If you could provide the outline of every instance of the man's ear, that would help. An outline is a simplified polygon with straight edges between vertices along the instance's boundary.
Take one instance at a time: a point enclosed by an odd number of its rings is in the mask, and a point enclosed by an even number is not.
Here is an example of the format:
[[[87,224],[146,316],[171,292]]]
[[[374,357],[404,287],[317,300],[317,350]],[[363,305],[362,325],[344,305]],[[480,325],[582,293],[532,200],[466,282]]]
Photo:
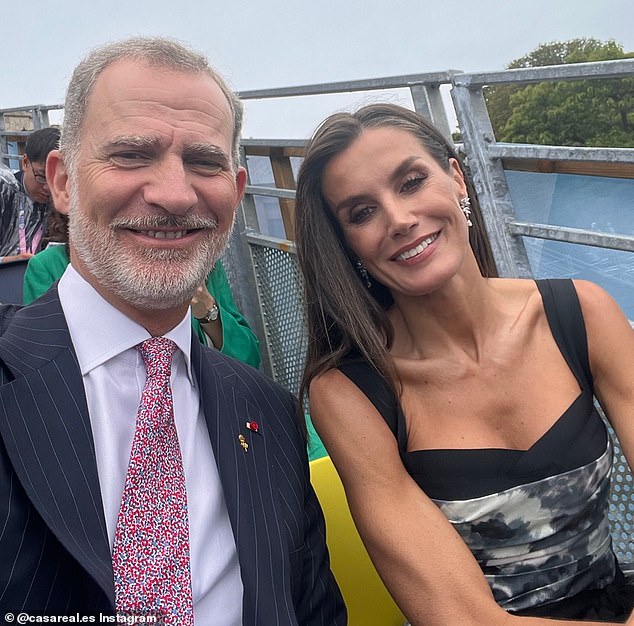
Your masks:
[[[67,166],[59,150],[53,150],[48,153],[46,164],[46,175],[50,192],[52,197],[55,208],[61,214],[68,215],[69,209],[69,174]]]
[[[236,198],[235,207],[237,207],[242,200],[245,191],[247,180],[247,173],[245,167],[238,167],[237,169],[235,178],[236,182]]]
[[[29,163],[28,156],[25,154],[24,154],[21,161],[21,167],[23,172],[26,171]]]

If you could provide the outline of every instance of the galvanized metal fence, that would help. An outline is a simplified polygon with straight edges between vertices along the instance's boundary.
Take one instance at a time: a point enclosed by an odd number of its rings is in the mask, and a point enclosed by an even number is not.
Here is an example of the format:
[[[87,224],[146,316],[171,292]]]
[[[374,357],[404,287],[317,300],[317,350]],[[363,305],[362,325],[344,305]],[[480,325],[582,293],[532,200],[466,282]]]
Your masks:
[[[527,241],[541,239],[608,248],[632,253],[634,249],[633,232],[610,233],[518,220],[510,193],[506,174],[513,169],[538,171],[544,162],[550,163],[551,171],[558,171],[558,164],[566,164],[565,171],[588,172],[610,174],[616,164],[620,176],[634,180],[634,149],[577,148],[500,143],[495,139],[483,91],[484,87],[504,84],[523,85],[544,81],[592,80],[607,78],[630,78],[634,76],[634,59],[481,73],[463,73],[456,70],[374,79],[242,92],[240,96],[246,102],[283,97],[287,107],[289,98],[359,92],[383,93],[393,89],[408,90],[413,109],[430,119],[449,137],[451,128],[441,89],[450,90],[454,111],[464,143],[462,147],[472,174],[483,212],[487,232],[501,276],[531,277],[534,273],[525,246]],[[242,148],[251,183],[236,219],[236,227],[223,260],[238,304],[261,338],[263,370],[294,393],[298,391],[307,339],[302,292],[302,283],[295,256],[293,207],[294,187],[291,158],[301,157],[303,141],[271,139],[245,140]],[[615,546],[620,559],[626,563],[634,562],[632,478],[617,442],[617,453],[610,514],[613,523]],[[267,235],[258,218],[258,205],[265,197],[279,202],[286,238]],[[262,185],[252,181],[253,169],[249,161],[256,156],[269,157],[273,168],[274,183]],[[48,124],[48,111],[61,106],[40,106],[22,108],[34,112],[34,129]],[[7,160],[6,136],[10,134],[0,114],[0,158]],[[14,129],[14,135],[28,134]]]
[[[454,71],[243,92],[239,95],[245,101],[275,98],[299,97],[347,92],[382,91],[398,88],[410,90],[412,108],[429,118],[449,137],[450,131],[446,109],[440,90],[442,86],[450,87],[456,116],[464,144],[462,148],[472,174],[484,216],[486,228],[500,274],[506,276],[528,277],[533,275],[524,244],[525,238],[536,238],[602,247],[630,252],[634,251],[634,234],[607,233],[547,224],[522,222],[516,217],[505,174],[508,169],[531,169],[544,162],[569,164],[568,171],[573,171],[576,163],[602,170],[608,164],[619,164],[626,176],[634,179],[634,148],[578,148],[501,143],[496,142],[486,106],[483,90],[486,86],[505,84],[523,85],[546,80],[567,80],[634,77],[634,60],[624,60],[469,74]],[[232,260],[241,269],[237,295],[246,308],[254,313],[254,322],[265,341],[264,370],[296,392],[299,373],[290,372],[281,355],[294,354],[293,363],[302,364],[301,354],[305,345],[305,331],[301,324],[303,305],[300,285],[289,286],[284,308],[267,304],[267,290],[280,279],[285,282],[291,277],[300,281],[294,261],[293,234],[285,240],[265,235],[258,220],[257,201],[265,196],[288,200],[294,198],[294,188],[288,187],[250,185],[237,220],[238,242],[234,238]],[[304,142],[295,140],[261,140],[243,140],[246,165],[251,149],[269,145],[279,155],[287,148],[297,152]],[[286,310],[295,312],[298,322],[291,331],[281,320],[279,327],[274,315]],[[266,265],[259,261],[262,246],[268,248],[268,256],[288,257],[282,270],[282,263]],[[260,274],[265,268],[279,275],[275,277]]]
[[[585,165],[580,170],[604,170],[607,164],[620,164],[620,175],[634,179],[634,149],[577,148],[500,143],[496,142],[486,106],[483,90],[486,86],[504,84],[526,84],[547,80],[567,80],[634,77],[634,60],[626,60],[473,74],[451,72],[393,77],[384,79],[242,92],[243,100],[400,88],[410,89],[413,108],[430,119],[449,137],[450,131],[440,89],[441,85],[450,85],[456,116],[464,143],[463,147],[483,211],[487,232],[501,276],[530,277],[533,273],[524,242],[528,237],[601,247],[630,252],[634,251],[633,232],[617,234],[545,224],[524,222],[517,220],[504,169],[533,169],[535,165],[544,162],[568,164],[567,171],[575,171],[575,163]],[[263,363],[265,371],[294,392],[298,390],[307,338],[303,310],[301,279],[296,262],[293,242],[264,236],[258,222],[256,204],[258,197],[269,196],[285,199],[292,198],[293,189],[249,186],[237,222],[241,252],[249,255],[237,264],[240,268],[249,267],[239,290],[243,305],[255,313],[255,324],[264,340]],[[632,477],[617,440],[610,513],[615,548],[622,563],[629,564],[634,561],[634,513]],[[274,142],[278,151],[287,146],[297,149],[298,142],[278,141]],[[244,150],[247,155],[251,144],[244,141]],[[634,224],[634,207],[630,208]]]

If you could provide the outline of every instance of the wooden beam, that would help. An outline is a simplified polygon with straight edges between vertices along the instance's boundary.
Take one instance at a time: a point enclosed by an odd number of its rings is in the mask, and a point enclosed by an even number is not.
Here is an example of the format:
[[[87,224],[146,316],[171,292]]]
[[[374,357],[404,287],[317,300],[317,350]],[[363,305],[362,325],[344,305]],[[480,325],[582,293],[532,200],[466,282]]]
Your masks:
[[[288,157],[292,156],[299,157],[304,157],[305,153],[305,148],[301,147],[282,147],[284,148],[265,146],[251,146],[245,145],[243,147],[246,155],[251,156],[264,156],[268,157],[273,156]]]
[[[276,188],[283,189],[295,189],[296,187],[289,156],[279,156],[270,156],[271,164]],[[295,200],[279,198],[279,202],[281,214],[285,230],[286,238],[292,241],[295,241]],[[273,149],[276,153],[279,149]]]
[[[634,163],[616,162],[594,162],[582,161],[538,160],[519,159],[509,158],[502,158],[503,167],[508,170],[521,171],[544,173],[552,173],[573,174],[620,178],[634,179]]]

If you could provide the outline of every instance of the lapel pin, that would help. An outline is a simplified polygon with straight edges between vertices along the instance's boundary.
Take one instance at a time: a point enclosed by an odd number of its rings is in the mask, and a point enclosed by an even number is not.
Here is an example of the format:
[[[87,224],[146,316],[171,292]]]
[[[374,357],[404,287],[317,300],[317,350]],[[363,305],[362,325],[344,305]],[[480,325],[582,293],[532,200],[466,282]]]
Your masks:
[[[246,427],[250,430],[256,433],[259,433],[259,426],[257,422],[253,421],[247,421],[246,423]]]
[[[245,453],[248,451],[249,444],[247,442],[245,438],[242,434],[239,434],[238,437],[239,442]]]

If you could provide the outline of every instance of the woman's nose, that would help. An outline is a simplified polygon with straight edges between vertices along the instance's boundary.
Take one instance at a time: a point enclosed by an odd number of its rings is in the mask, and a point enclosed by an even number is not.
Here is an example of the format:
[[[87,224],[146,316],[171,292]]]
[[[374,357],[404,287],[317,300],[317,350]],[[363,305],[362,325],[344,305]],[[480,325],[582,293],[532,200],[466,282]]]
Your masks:
[[[384,210],[388,220],[389,226],[389,232],[391,236],[399,236],[407,234],[411,229],[417,225],[418,221],[417,217],[406,207],[400,203],[391,201],[384,205]]]

